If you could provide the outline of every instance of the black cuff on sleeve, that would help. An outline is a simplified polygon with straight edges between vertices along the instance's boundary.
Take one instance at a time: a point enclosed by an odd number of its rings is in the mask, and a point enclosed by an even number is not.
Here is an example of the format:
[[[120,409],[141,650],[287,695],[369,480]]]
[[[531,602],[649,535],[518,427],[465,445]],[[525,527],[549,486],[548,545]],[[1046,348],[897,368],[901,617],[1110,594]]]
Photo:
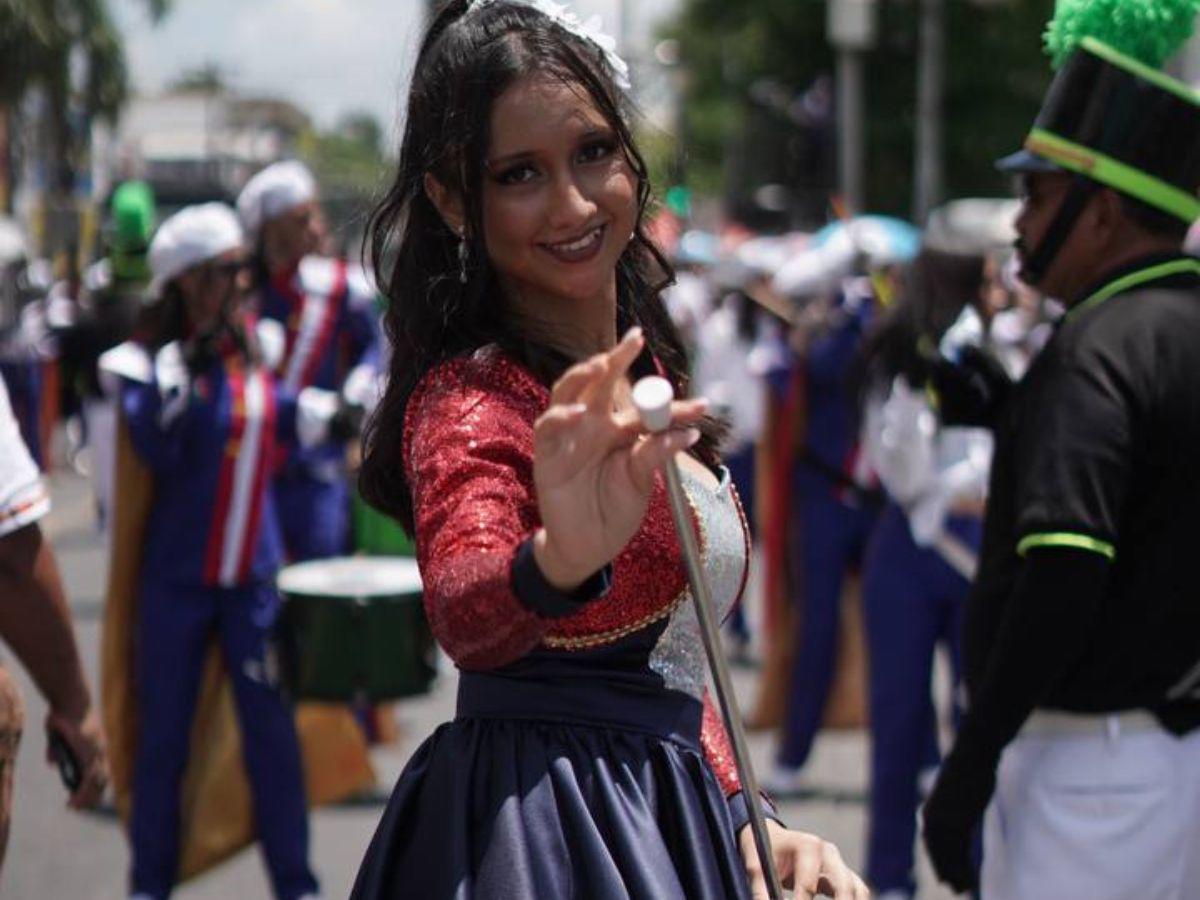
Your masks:
[[[612,565],[607,564],[570,592],[561,591],[548,582],[538,566],[533,554],[533,537],[522,542],[512,563],[512,575],[514,591],[521,603],[537,614],[547,618],[561,618],[575,613],[585,605],[606,595],[611,587],[612,577]]]
[[[735,837],[750,822],[750,814],[745,793],[740,790],[727,798]],[[782,827],[787,827],[780,817],[772,801],[764,795],[760,795],[762,803],[762,810],[765,818],[773,820]]]

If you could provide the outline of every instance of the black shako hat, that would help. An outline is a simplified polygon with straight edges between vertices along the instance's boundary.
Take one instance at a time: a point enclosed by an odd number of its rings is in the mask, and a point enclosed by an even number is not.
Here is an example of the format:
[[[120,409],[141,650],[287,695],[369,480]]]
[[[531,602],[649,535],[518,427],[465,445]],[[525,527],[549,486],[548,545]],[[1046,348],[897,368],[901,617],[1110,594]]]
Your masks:
[[[1084,38],[1057,74],[1048,91],[1037,119],[1024,143],[1024,149],[998,161],[1001,171],[1018,172],[1044,171],[1055,168],[1081,174],[1190,223],[1200,218],[1200,92],[1093,38]]]

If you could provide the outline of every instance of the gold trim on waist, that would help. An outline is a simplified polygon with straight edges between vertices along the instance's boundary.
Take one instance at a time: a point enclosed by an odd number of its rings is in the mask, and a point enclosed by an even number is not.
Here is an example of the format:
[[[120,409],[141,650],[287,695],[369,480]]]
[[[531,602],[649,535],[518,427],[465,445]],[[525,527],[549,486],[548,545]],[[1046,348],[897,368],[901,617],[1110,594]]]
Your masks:
[[[567,636],[547,635],[542,638],[542,646],[553,649],[578,650],[588,649],[617,641],[673,614],[689,595],[689,586],[685,574],[684,585],[675,597],[663,607],[637,620],[606,631],[589,634]],[[684,493],[698,531],[702,558],[708,553],[708,536],[705,525],[689,492],[685,490]]]
[[[554,649],[578,650],[590,648],[619,640],[671,615],[685,599],[689,590],[685,586],[669,604],[637,621],[603,632],[574,636],[560,636],[548,635],[543,638],[542,645]]]

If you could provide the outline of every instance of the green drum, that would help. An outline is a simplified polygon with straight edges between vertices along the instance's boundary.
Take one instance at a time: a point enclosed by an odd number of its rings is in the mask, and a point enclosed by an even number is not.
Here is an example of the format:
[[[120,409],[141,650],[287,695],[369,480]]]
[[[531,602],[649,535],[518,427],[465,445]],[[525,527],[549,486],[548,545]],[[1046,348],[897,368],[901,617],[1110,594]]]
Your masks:
[[[397,521],[389,516],[371,507],[356,492],[352,509],[352,516],[355,550],[370,555],[397,556],[415,556],[412,541]]]
[[[276,582],[284,600],[277,633],[280,672],[285,687],[296,700],[353,701],[382,701],[426,693],[435,674],[435,647],[423,610],[420,577],[415,559],[399,557],[352,557],[310,561],[289,566],[280,571]]]

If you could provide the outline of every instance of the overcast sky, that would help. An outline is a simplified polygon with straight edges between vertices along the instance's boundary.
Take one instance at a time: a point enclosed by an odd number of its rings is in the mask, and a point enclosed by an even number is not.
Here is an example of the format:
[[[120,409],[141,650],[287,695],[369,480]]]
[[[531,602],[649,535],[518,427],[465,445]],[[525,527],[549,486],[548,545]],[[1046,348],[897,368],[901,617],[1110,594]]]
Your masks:
[[[311,114],[320,126],[330,126],[344,113],[362,110],[374,114],[389,130],[395,127],[400,92],[406,82],[419,37],[425,0],[175,0],[171,14],[156,27],[151,25],[140,0],[110,0],[113,13],[125,37],[128,68],[135,90],[155,92],[183,72],[213,61],[227,74],[233,86],[243,92],[277,95],[293,102]],[[599,13],[609,34],[617,34],[621,0],[573,0],[571,5],[582,18]],[[635,35],[647,33],[651,20],[676,5],[677,0],[625,0],[636,12]]]

